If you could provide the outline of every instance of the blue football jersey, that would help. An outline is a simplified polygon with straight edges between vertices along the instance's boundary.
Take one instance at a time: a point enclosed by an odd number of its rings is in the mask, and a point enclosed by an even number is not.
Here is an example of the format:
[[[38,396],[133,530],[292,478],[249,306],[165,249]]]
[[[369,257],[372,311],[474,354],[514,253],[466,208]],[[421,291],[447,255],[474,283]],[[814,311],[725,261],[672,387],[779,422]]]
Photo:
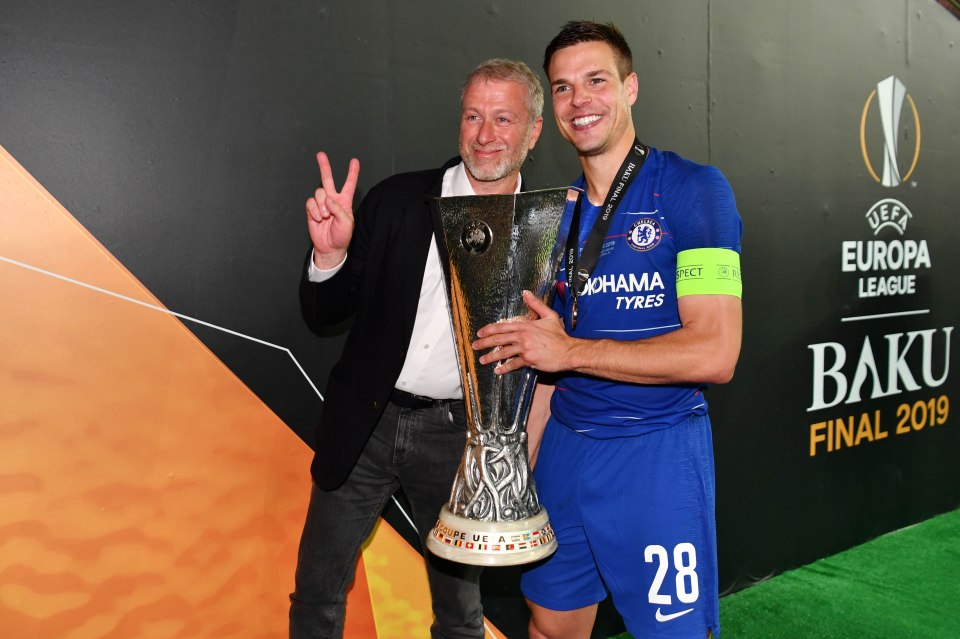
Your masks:
[[[742,225],[729,184],[717,168],[692,162],[672,153],[651,148],[648,158],[620,202],[601,248],[600,257],[578,301],[576,330],[571,329],[572,295],[568,292],[565,269],[559,269],[554,307],[563,317],[567,332],[577,338],[638,340],[680,329],[676,287],[677,252],[699,248],[723,248],[740,252]],[[691,415],[707,414],[704,385],[645,385],[606,380],[569,372],[558,377],[550,411],[565,426],[594,437],[604,438],[638,434],[675,425]],[[582,197],[579,237],[581,251],[600,209]],[[569,201],[560,225],[570,228],[574,204]],[[583,189],[585,180],[582,176],[574,186]]]

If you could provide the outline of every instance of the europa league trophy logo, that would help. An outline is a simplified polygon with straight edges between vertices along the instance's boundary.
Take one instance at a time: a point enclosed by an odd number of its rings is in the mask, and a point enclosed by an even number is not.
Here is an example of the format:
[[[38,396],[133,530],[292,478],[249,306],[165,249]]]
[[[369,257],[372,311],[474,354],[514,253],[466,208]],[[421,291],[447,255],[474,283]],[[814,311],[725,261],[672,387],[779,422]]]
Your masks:
[[[427,541],[428,548],[437,555],[463,563],[485,565],[509,565],[532,562],[555,551],[556,539],[545,510],[540,506],[527,461],[527,440],[525,426],[536,381],[536,371],[526,368],[497,376],[492,365],[481,365],[471,345],[479,328],[490,323],[526,317],[527,309],[520,296],[525,288],[543,299],[552,287],[564,241],[556,239],[565,204],[567,188],[506,195],[439,198],[433,204],[435,227],[442,230],[441,254],[446,253],[447,287],[469,428],[464,455],[451,491],[451,495]]]

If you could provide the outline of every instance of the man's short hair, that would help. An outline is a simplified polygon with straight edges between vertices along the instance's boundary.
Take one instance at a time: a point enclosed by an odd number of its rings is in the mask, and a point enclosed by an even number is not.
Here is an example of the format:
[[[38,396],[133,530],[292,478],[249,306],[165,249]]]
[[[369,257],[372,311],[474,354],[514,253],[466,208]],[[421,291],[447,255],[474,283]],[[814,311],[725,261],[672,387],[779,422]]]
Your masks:
[[[521,85],[524,89],[526,94],[526,104],[532,123],[543,114],[544,95],[542,85],[536,74],[523,62],[499,58],[495,58],[483,62],[467,76],[461,88],[461,105],[466,92],[473,82],[482,80],[487,81],[503,81],[514,82]]]
[[[549,67],[552,57],[558,50],[586,42],[603,42],[609,45],[614,51],[620,80],[624,80],[632,71],[632,52],[623,35],[614,23],[598,23],[590,21],[570,21],[565,24],[545,49],[543,64],[544,70],[549,78]]]

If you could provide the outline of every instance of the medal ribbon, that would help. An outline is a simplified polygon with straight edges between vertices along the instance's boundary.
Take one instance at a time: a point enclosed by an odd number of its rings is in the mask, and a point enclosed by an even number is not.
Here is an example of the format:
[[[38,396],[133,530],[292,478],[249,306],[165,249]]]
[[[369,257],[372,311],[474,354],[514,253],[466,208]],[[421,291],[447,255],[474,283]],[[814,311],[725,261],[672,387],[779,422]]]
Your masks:
[[[581,203],[584,193],[579,194],[575,205],[567,240],[566,253],[566,273],[567,283],[573,297],[571,321],[571,329],[576,329],[578,298],[585,288],[591,273],[598,261],[602,244],[610,225],[613,216],[624,194],[635,177],[640,171],[649,153],[649,147],[641,143],[635,138],[633,146],[622,163],[618,172],[618,178],[611,186],[607,194],[600,214],[595,221],[581,253],[578,249],[580,229]]]

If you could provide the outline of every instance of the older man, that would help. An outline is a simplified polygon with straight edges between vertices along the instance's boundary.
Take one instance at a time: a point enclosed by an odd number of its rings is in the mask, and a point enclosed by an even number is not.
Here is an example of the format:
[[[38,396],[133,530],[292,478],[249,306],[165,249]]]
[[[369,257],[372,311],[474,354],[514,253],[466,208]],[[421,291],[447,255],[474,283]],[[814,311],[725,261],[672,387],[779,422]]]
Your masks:
[[[440,168],[391,176],[371,189],[353,216],[352,201],[360,165],[352,159],[344,187],[337,192],[326,154],[318,153],[322,187],[306,202],[307,222],[313,246],[305,266],[300,291],[302,310],[311,329],[336,324],[351,316],[354,321],[341,358],[330,373],[312,467],[314,483],[302,538],[290,613],[290,638],[342,637],[345,598],[361,543],[370,533],[387,499],[401,487],[410,501],[422,545],[449,493],[463,450],[467,427],[440,263],[432,227],[428,197],[515,193],[521,189],[520,169],[528,151],[533,148],[541,132],[543,92],[537,77],[524,63],[495,59],[478,66],[465,80],[461,95],[459,155]],[[484,635],[477,568],[454,564],[425,552],[435,618],[431,631],[434,638],[478,638]]]

